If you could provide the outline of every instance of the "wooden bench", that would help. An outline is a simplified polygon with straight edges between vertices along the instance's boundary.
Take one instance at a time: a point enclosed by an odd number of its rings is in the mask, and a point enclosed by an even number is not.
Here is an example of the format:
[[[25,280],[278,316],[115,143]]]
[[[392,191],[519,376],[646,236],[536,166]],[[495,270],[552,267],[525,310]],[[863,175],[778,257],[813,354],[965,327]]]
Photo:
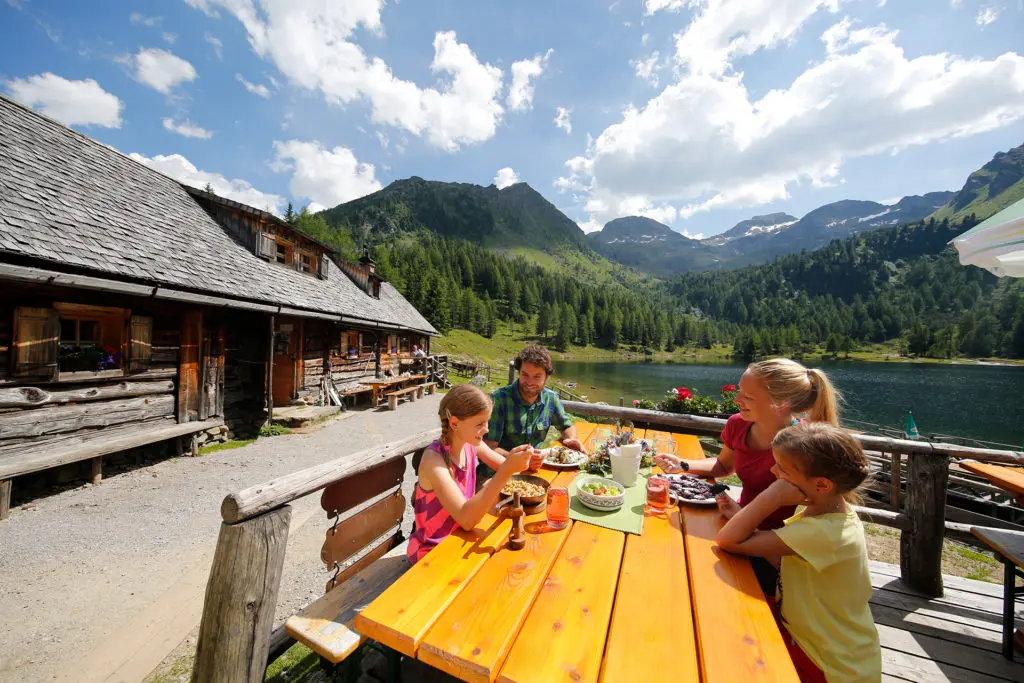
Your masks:
[[[402,539],[401,524],[407,504],[401,486],[405,470],[405,458],[396,458],[330,485],[322,492],[321,505],[332,520],[321,551],[321,559],[333,575],[327,583],[326,594],[287,620],[285,626],[288,635],[316,652],[325,668],[331,670],[351,656],[366,639],[352,627],[355,616],[404,573],[409,566],[406,554],[407,542]],[[397,661],[388,664],[397,666]]]
[[[397,410],[399,399],[406,398],[415,401],[419,395],[421,395],[422,390],[415,386],[406,388],[393,391],[385,394],[388,400],[388,406],[390,410]]]
[[[417,397],[422,398],[425,394],[429,395],[434,393],[436,388],[437,384],[436,382],[428,382],[416,386],[417,392]]]
[[[197,434],[224,424],[220,418],[178,424],[169,418],[158,426],[141,427],[119,431],[114,434],[101,433],[91,436],[76,437],[70,445],[62,447],[45,446],[39,447],[27,447],[15,453],[0,457],[0,520],[8,517],[13,478],[51,468],[86,460],[92,460],[92,484],[99,484],[102,478],[101,460],[103,456],[168,440]],[[193,440],[192,448],[194,456],[198,454],[196,445]]]
[[[1015,602],[1018,595],[1024,595],[1024,587],[1016,587],[1016,578],[1024,578],[1024,532],[984,527],[971,527],[972,534],[988,546],[997,554],[1004,564],[1002,640],[1002,653],[1005,658],[1012,660],[1014,648],[1014,630]]]

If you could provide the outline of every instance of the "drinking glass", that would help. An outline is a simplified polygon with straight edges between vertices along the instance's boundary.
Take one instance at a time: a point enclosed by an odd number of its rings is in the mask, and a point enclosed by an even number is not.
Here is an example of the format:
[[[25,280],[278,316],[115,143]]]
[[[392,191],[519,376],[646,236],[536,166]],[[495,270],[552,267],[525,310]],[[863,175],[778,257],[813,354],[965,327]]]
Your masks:
[[[569,524],[569,497],[567,488],[558,488],[552,487],[548,489],[547,497],[546,516],[548,525],[555,529],[563,529]]]
[[[651,476],[647,483],[647,503],[648,507],[656,511],[663,511],[669,507],[670,501],[668,481],[658,476]]]

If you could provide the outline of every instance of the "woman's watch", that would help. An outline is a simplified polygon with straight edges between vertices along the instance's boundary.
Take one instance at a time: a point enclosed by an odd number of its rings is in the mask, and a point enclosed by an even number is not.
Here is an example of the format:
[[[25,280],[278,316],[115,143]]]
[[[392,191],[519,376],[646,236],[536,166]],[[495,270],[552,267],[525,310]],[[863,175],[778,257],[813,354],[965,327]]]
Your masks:
[[[680,460],[680,465],[681,469],[685,472],[689,472],[690,467],[689,466],[688,462],[684,460]]]

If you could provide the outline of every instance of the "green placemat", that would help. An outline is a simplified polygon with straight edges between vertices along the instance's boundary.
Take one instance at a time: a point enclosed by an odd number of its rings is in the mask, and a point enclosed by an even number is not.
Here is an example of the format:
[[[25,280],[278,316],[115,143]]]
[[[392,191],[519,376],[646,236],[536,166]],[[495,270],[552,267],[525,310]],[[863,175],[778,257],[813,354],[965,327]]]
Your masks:
[[[642,530],[646,500],[646,485],[647,477],[641,474],[633,487],[626,488],[625,501],[622,507],[614,511],[600,512],[583,505],[576,496],[576,485],[579,480],[590,475],[582,474],[573,481],[568,488],[570,496],[570,510],[569,515],[571,519],[581,521],[611,529],[633,534],[640,535]]]

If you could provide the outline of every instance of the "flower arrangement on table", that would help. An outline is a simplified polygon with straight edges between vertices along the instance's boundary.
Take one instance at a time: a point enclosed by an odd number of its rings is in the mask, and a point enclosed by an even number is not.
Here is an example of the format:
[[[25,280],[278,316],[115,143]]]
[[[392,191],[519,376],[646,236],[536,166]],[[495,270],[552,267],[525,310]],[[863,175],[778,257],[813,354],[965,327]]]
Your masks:
[[[653,459],[656,453],[653,441],[637,438],[632,431],[633,427],[631,423],[626,423],[616,432],[597,444],[592,450],[588,462],[581,464],[581,469],[591,474],[607,477],[611,475],[610,449],[639,442],[641,446],[641,468],[650,468],[653,464]]]

